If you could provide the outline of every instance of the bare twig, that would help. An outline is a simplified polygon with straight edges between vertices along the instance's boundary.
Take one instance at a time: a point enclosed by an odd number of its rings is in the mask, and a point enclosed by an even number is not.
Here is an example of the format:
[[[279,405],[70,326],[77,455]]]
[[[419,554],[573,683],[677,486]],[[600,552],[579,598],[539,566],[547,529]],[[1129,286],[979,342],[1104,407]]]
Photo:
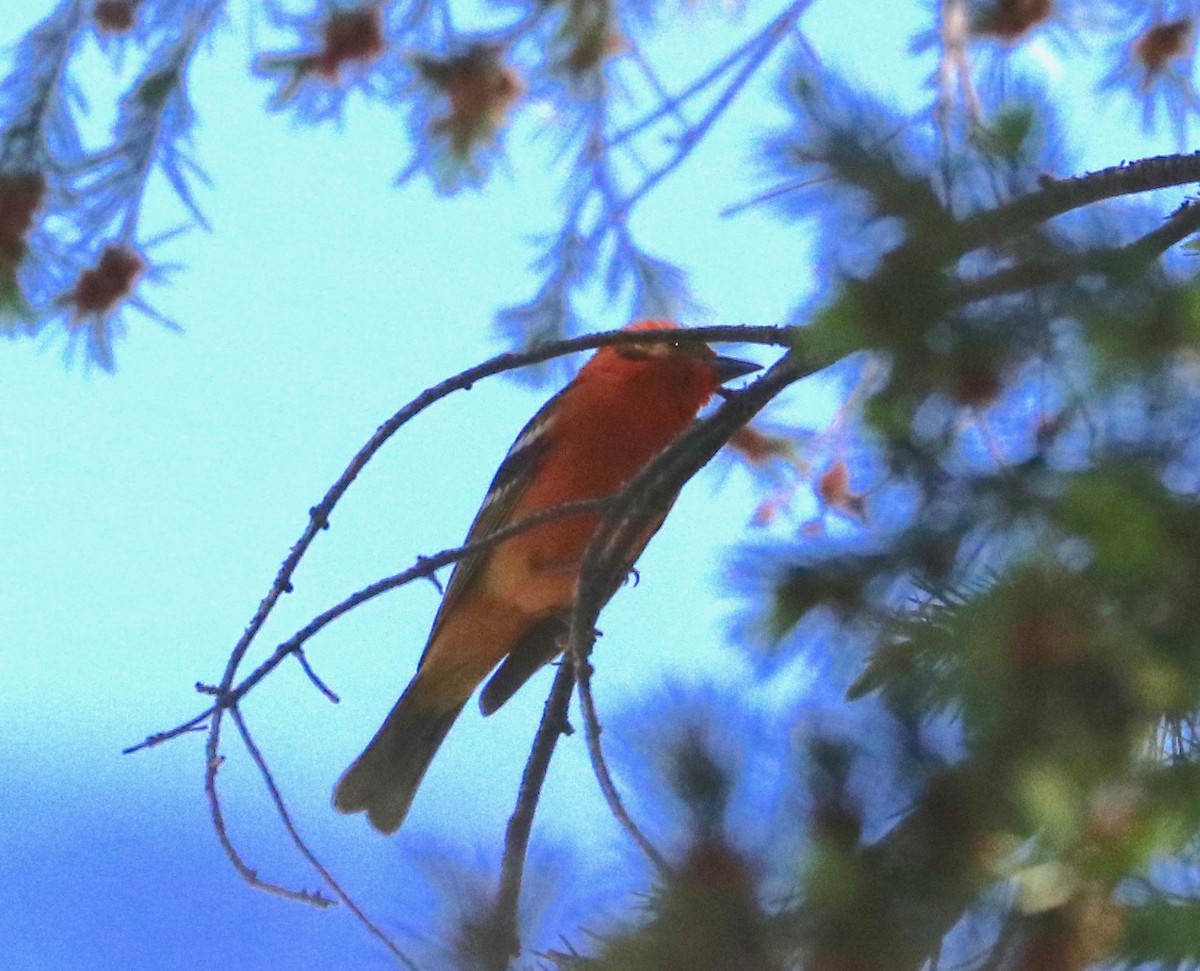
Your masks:
[[[418,557],[416,564],[402,572],[375,582],[351,595],[313,619],[282,644],[232,691],[235,700],[239,700],[287,656],[295,651],[331,622],[356,607],[388,591],[433,574],[437,569],[489,548],[547,522],[588,512],[604,511],[611,503],[611,497],[563,504],[526,517],[470,543],[432,555]]]
[[[516,805],[507,827],[500,879],[492,920],[496,945],[494,971],[505,971],[510,959],[520,952],[520,944],[517,915],[527,850],[534,816],[552,755],[560,735],[571,733],[567,713],[575,678],[570,658],[565,656],[560,664],[522,777]]]
[[[524,518],[470,543],[434,554],[418,556],[414,566],[362,588],[315,617],[288,639],[280,643],[268,658],[230,690],[224,703],[219,700],[198,715],[169,730],[155,734],[123,751],[125,755],[162,743],[187,732],[199,730],[198,726],[219,708],[235,704],[260,682],[289,655],[300,652],[304,644],[330,623],[356,607],[386,592],[421,578],[434,577],[435,571],[466,556],[479,552],[549,521],[588,512],[601,511],[611,504],[612,498],[562,504]],[[197,691],[220,698],[220,688],[197,684]],[[336,695],[324,689],[331,700],[337,701]]]
[[[808,177],[792,179],[770,187],[749,197],[728,205],[721,209],[718,214],[723,218],[727,218],[737,215],[746,210],[807,187],[827,182],[831,179],[829,175],[812,178]]]
[[[403,966],[413,971],[419,971],[418,967],[377,924],[370,919],[318,859],[298,832],[272,774],[250,732],[239,709],[235,706],[229,709],[244,745],[258,769],[278,814],[294,844],[312,867],[325,881],[339,899],[367,929],[376,938],[392,953]]]
[[[600,742],[602,726],[596,711],[591,686],[592,667],[588,659],[574,663],[575,681],[579,688],[580,704],[585,726],[585,736],[590,759],[599,785],[613,816],[656,869],[660,876],[667,877],[673,872],[666,859],[635,821],[624,804],[608,769]]]
[[[228,859],[245,882],[255,888],[286,899],[322,908],[333,906],[336,902],[323,895],[320,891],[297,891],[259,878],[257,872],[246,863],[230,840],[224,821],[224,817],[216,787],[217,774],[224,760],[221,756],[209,757],[206,767],[205,790],[210,806],[210,814],[218,840]]]
[[[334,693],[316,673],[309,662],[302,648],[297,646],[294,653],[305,674],[317,689],[329,700],[334,704],[338,704],[340,700],[336,693]]]
[[[202,733],[207,731],[206,721],[215,709],[210,707],[193,718],[170,729],[148,735],[143,741],[127,747],[122,750],[122,754],[130,754],[147,748],[151,748],[185,734]]]

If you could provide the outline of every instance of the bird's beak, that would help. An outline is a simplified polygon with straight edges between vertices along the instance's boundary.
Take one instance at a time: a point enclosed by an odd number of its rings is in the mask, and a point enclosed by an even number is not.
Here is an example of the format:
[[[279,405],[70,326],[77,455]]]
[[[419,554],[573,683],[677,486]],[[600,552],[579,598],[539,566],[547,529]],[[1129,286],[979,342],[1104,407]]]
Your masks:
[[[718,356],[710,362],[718,377],[718,383],[722,384],[761,369],[761,365],[751,362],[733,358]]]

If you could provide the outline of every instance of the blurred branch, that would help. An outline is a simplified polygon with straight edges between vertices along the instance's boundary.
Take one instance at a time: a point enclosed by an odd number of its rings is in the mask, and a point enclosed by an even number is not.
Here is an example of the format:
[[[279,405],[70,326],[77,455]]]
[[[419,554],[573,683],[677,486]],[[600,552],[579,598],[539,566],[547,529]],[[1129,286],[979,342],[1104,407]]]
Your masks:
[[[687,123],[680,110],[684,104],[717,81],[748,56],[762,60],[796,22],[813,0],[798,0],[770,22],[760,31],[746,40],[675,96],[669,96],[652,76],[650,82],[662,101],[658,107],[620,129],[605,140],[605,149],[616,148],[668,115],[674,115],[680,120]],[[740,90],[744,81],[735,82]],[[636,56],[641,64],[639,51]],[[780,28],[786,22],[786,28]]]
[[[996,821],[1017,822],[1006,818],[1012,807],[999,784],[978,773],[968,783],[965,769],[953,768],[931,781],[917,805],[877,842],[854,849],[851,865],[858,885],[844,903],[870,909],[847,916],[852,923],[840,924],[838,912],[814,914],[806,901],[783,911],[775,919],[782,924],[796,922],[814,960],[813,967],[834,968],[844,959],[851,966],[880,971],[918,971],[929,966],[930,955],[937,955],[944,937],[977,899],[982,887],[964,871],[954,827],[972,824],[959,818],[964,807],[955,805],[953,794],[959,791],[988,791],[992,801],[981,795],[979,801]],[[863,929],[863,937],[845,933],[854,925]]]
[[[1200,182],[1200,153],[1148,158],[1065,179],[1043,176],[1040,189],[960,221],[947,240],[947,252],[963,254],[1000,242],[1066,213],[1107,199]]]
[[[149,176],[156,163],[183,205],[199,225],[209,229],[188,183],[188,175],[207,182],[207,177],[180,146],[189,136],[194,116],[185,89],[187,72],[201,41],[206,37],[224,5],[224,0],[210,0],[190,14],[179,32],[153,54],[141,75],[121,100],[112,147],[84,158],[78,166],[80,205],[76,220],[87,238],[105,231],[120,213],[116,239],[123,244],[133,244]]]
[[[797,24],[812,0],[797,0],[676,96],[670,94],[634,39],[630,41],[630,59],[660,104],[637,120],[610,135],[609,72],[596,72],[578,91],[586,91],[586,119],[574,167],[580,177],[573,189],[573,199],[557,236],[534,266],[550,269],[537,295],[530,302],[503,311],[498,318],[501,330],[527,347],[575,330],[571,296],[600,278],[612,301],[631,287],[635,315],[681,318],[689,307],[685,272],[669,262],[642,250],[627,223],[632,210],[691,155]],[[634,147],[633,140],[669,116],[678,131],[663,132],[660,144],[668,146],[667,156],[651,166]],[[694,126],[683,112],[683,105],[730,74],[734,73]],[[624,148],[640,174],[633,180],[622,179],[614,152]]]
[[[753,41],[746,60],[714,103],[695,126],[690,128],[678,137],[676,150],[668,160],[650,174],[610,212],[609,219],[613,221],[624,220],[634,206],[664,179],[682,164],[733,102],[749,80],[755,75],[778,45],[793,28],[812,0],[797,0],[767,26]]]
[[[74,51],[87,5],[83,0],[63,0],[51,14],[31,30],[16,48],[14,70],[0,84],[0,103],[10,119],[0,130],[0,171],[60,169],[80,154],[79,136],[68,103],[78,93],[66,77],[66,67]]]
[[[951,299],[956,303],[968,303],[1004,294],[1028,291],[1044,286],[1066,282],[1079,276],[1088,274],[1119,275],[1126,279],[1138,275],[1170,248],[1200,230],[1200,204],[1186,201],[1158,228],[1129,243],[1110,248],[1090,251],[1056,260],[1022,263],[1005,268],[987,276],[962,282],[954,291]]]

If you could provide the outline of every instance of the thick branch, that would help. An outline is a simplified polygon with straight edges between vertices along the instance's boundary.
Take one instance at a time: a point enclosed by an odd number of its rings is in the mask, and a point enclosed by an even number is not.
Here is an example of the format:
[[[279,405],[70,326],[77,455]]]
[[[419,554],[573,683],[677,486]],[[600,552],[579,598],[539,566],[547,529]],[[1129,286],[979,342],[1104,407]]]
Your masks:
[[[1160,156],[1127,163],[1068,179],[1044,179],[1040,189],[1015,199],[1008,203],[966,218],[958,224],[947,244],[953,252],[961,255],[1002,241],[1066,213],[1110,198],[1200,182],[1200,152],[1187,155]]]

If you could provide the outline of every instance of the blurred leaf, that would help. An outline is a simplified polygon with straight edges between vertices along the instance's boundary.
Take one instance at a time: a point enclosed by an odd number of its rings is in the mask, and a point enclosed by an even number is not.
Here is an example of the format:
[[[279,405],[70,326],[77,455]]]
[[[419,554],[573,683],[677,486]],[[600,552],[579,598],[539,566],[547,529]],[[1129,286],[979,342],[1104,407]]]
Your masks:
[[[1034,121],[1034,114],[1032,106],[1018,104],[1003,110],[984,124],[977,126],[972,132],[972,140],[983,152],[1000,158],[1015,159],[1023,157],[1026,150],[1026,142],[1032,130]]]
[[[1124,912],[1124,934],[1117,951],[1132,963],[1154,962],[1161,967],[1170,967],[1179,963],[1200,961],[1200,903],[1187,900],[1173,901],[1159,900],[1127,908]]]

